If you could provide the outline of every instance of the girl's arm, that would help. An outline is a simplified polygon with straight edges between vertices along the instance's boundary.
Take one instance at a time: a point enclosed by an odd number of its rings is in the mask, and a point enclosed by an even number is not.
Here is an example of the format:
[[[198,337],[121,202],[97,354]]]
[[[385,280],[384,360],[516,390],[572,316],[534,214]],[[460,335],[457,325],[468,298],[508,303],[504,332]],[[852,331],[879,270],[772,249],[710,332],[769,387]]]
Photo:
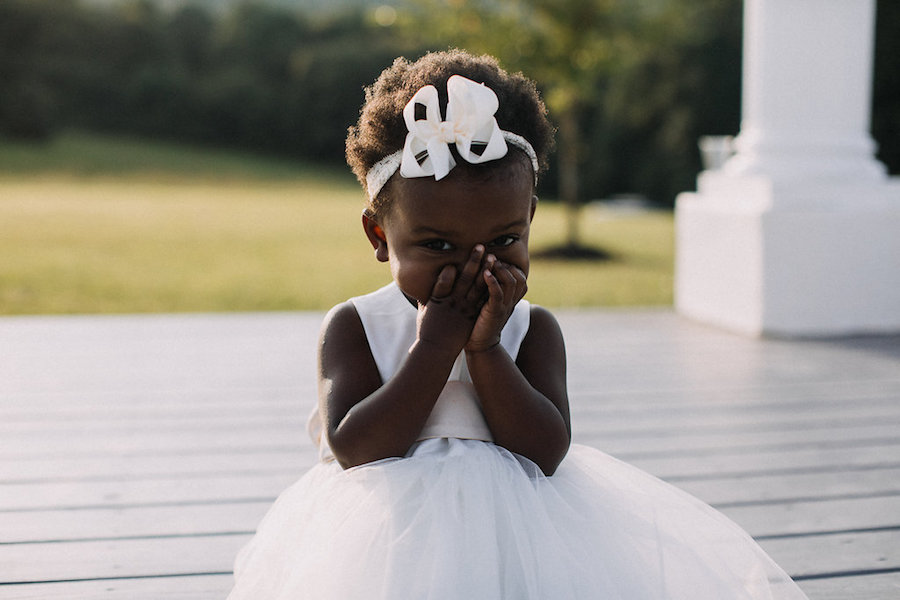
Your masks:
[[[355,306],[347,302],[333,309],[326,318],[319,346],[319,388],[320,410],[331,450],[342,467],[347,468],[384,458],[403,456],[415,441],[447,379],[456,356],[440,347],[416,344],[394,377],[383,386]]]
[[[466,347],[467,365],[482,406],[483,411],[496,443],[533,461],[548,475],[552,475],[567,452],[571,438],[566,382],[566,365],[564,341],[559,326],[550,312],[535,306],[531,309],[529,329],[521,345],[515,363],[500,343],[501,332],[518,302],[527,290],[526,276],[519,267],[504,263],[489,254],[483,275],[489,298],[481,310]]]
[[[417,338],[397,372],[383,385],[356,309],[348,301],[332,309],[326,317],[319,343],[319,403],[326,436],[337,461],[346,468],[389,457],[404,456],[415,442],[447,381],[454,362],[469,338],[484,294],[484,284],[479,275],[484,248],[479,245],[457,277],[455,267],[447,266],[439,275],[430,300],[419,311]]]
[[[529,330],[522,343],[516,361],[498,343],[483,350],[468,350],[466,355],[468,368],[481,402],[485,417],[496,443],[535,462],[547,476],[552,475],[566,454],[571,440],[571,433],[566,385],[566,365],[564,341],[558,324],[550,312],[540,307],[532,306]]]

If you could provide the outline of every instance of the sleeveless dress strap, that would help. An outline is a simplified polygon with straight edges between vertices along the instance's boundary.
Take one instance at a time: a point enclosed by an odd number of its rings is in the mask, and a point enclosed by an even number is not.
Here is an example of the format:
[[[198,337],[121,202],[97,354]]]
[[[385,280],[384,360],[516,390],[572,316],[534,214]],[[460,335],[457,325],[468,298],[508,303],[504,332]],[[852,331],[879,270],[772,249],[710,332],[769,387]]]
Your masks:
[[[409,301],[394,282],[372,293],[351,299],[359,315],[374,358],[383,382],[389,380],[399,367],[415,340],[416,330],[417,308]],[[530,304],[525,300],[521,300],[517,305],[501,334],[501,344],[514,360],[517,356],[520,346],[528,330],[530,322]]]

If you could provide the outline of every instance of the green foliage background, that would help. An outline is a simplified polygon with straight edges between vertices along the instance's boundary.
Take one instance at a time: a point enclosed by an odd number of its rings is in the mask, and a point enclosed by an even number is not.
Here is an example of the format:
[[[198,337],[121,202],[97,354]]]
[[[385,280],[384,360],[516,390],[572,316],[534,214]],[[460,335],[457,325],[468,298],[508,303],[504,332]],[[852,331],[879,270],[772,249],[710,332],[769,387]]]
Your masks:
[[[456,42],[496,50],[509,65],[538,79],[558,120],[562,83],[577,91],[581,140],[578,163],[581,200],[638,192],[663,205],[670,205],[679,191],[691,189],[700,166],[696,142],[699,135],[737,133],[740,109],[741,0],[457,0],[319,3],[320,9],[286,1],[168,2],[145,0],[0,0],[0,137],[45,140],[73,128],[244,149],[286,157],[341,165],[345,130],[357,117],[365,86],[397,55],[415,56]],[[894,174],[900,172],[900,2],[879,0],[873,126],[882,159]],[[560,30],[530,31],[522,28],[522,15],[550,15]],[[453,16],[447,31],[438,31],[426,17],[436,7]],[[548,53],[571,58],[568,65],[549,65],[540,58]],[[557,169],[545,181],[544,196],[555,196]],[[502,19],[486,19],[489,6],[507,7]]]

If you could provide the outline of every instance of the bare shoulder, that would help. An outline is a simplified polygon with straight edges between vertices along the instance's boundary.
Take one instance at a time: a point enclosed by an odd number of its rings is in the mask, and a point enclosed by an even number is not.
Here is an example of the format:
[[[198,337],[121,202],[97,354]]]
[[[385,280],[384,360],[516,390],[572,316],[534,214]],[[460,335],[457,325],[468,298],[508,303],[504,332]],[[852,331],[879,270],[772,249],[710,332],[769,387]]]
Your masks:
[[[520,347],[516,362],[519,369],[533,387],[547,397],[556,407],[565,421],[566,427],[571,435],[566,375],[566,355],[563,334],[556,318],[548,309],[531,304],[529,329]]]
[[[351,301],[347,300],[335,306],[328,311],[324,319],[320,332],[320,341],[322,342],[337,338],[341,338],[348,334],[351,335],[359,334],[364,336],[364,332],[360,318],[354,305]]]
[[[343,365],[352,366],[355,360],[367,355],[371,357],[369,346],[361,320],[354,304],[348,300],[333,307],[326,315],[320,330],[318,350],[320,372],[337,368]]]
[[[379,387],[382,383],[358,313],[352,302],[346,301],[334,307],[327,313],[320,332],[318,350],[319,392],[320,409],[329,428],[333,428],[351,407]]]
[[[538,305],[531,304],[530,309],[530,321],[528,330],[521,344],[516,362],[520,369],[533,383],[539,377],[543,379],[547,377],[561,381],[564,387],[566,364],[565,344],[561,329],[554,315],[548,310]]]
[[[564,352],[564,340],[562,332],[557,320],[553,313],[540,305],[530,304],[530,322],[528,331],[523,341],[523,350],[533,349],[539,351],[543,348]]]

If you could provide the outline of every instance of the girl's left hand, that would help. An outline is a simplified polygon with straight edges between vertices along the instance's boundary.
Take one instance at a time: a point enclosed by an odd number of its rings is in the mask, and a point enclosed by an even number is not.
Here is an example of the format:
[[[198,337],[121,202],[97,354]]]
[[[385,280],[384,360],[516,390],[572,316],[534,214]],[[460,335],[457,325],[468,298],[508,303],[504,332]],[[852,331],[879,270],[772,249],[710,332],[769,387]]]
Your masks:
[[[517,304],[524,296],[527,290],[527,283],[525,273],[516,266],[500,262],[493,255],[489,255],[485,261],[483,276],[489,295],[487,301],[482,307],[465,348],[466,352],[477,352],[487,350],[499,344],[501,332]]]

